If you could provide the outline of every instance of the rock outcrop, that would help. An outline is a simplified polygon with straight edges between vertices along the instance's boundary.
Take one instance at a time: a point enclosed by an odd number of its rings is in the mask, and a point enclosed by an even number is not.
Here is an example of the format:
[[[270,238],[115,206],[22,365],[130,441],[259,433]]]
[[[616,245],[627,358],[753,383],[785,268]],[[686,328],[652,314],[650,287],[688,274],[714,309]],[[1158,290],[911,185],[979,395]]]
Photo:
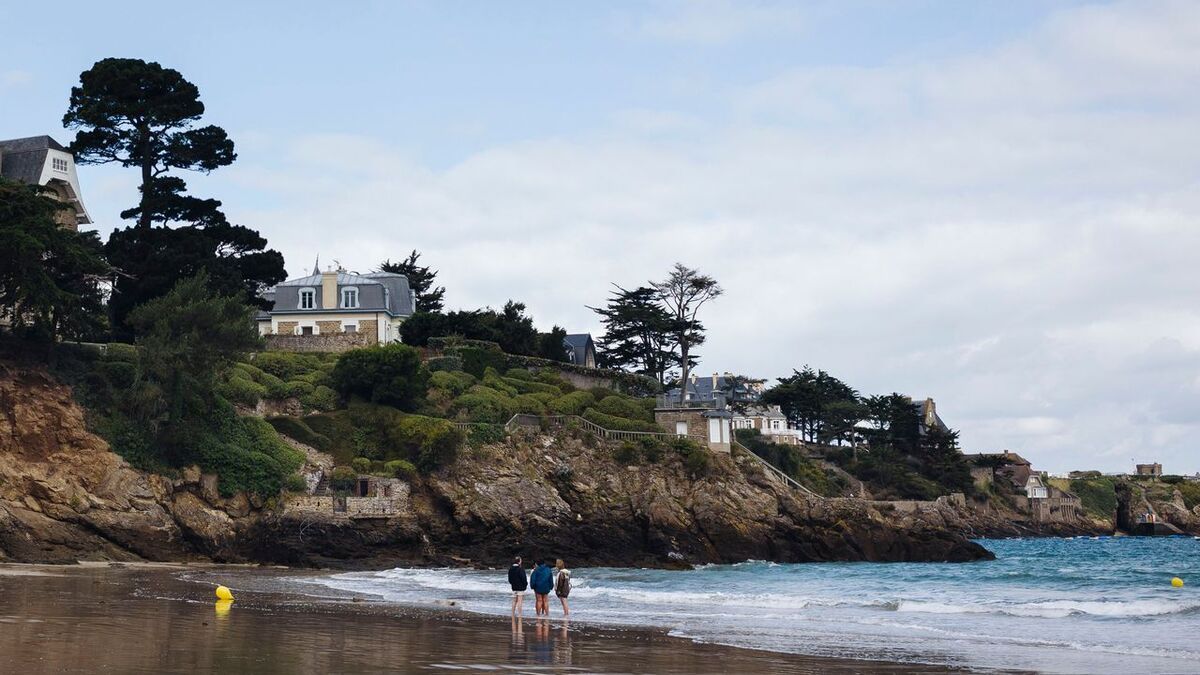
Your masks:
[[[689,477],[680,458],[669,453],[661,461],[626,468],[612,458],[612,448],[566,434],[518,433],[503,444],[465,450],[456,465],[412,482],[407,511],[387,518],[350,518],[338,513],[294,510],[241,497],[221,499],[212,478],[190,468],[174,479],[135,470],[86,429],[83,413],[66,389],[39,369],[0,363],[0,561],[67,562],[78,560],[181,560],[254,561],[313,566],[382,567],[400,564],[496,564],[518,551],[569,558],[576,565],[679,565],[759,559],[782,561],[969,561],[991,557],[985,549],[965,539],[963,518],[949,506],[896,514],[860,499],[817,500],[795,493],[748,458],[716,455],[706,475]],[[310,463],[329,462],[309,450]]]

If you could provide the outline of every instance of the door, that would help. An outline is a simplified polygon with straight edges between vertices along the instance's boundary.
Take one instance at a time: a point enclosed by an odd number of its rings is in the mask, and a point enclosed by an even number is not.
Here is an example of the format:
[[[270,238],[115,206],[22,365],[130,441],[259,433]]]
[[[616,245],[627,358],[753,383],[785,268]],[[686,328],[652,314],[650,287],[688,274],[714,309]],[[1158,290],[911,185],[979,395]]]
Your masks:
[[[688,433],[688,427],[687,422],[683,421],[677,421],[675,427],[676,425],[676,432],[677,436],[686,437]]]

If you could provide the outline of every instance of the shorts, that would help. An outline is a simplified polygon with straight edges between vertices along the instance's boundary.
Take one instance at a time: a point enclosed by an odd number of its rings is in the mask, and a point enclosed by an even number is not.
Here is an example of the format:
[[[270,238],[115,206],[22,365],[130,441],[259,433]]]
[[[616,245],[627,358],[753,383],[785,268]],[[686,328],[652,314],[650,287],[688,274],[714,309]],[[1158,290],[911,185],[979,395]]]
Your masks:
[[[526,591],[522,591],[514,590],[512,594],[514,598],[519,598],[524,596],[525,592]]]

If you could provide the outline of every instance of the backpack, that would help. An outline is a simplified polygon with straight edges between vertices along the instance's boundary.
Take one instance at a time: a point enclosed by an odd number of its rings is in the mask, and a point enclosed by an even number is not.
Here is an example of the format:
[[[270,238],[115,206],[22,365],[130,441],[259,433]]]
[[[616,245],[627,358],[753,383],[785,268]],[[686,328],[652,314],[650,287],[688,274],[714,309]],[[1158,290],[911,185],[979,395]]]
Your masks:
[[[556,594],[562,595],[571,591],[570,572],[565,569],[558,574],[555,586],[555,590]]]

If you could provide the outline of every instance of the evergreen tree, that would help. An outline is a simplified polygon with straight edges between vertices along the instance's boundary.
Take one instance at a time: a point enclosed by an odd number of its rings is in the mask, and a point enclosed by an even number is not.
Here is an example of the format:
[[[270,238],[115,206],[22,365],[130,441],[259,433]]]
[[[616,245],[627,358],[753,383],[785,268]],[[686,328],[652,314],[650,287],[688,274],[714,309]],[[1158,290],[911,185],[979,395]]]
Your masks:
[[[554,326],[550,332],[539,334],[537,356],[553,361],[564,362],[568,361],[566,348],[564,342],[567,334],[566,330],[558,326]]]
[[[645,286],[630,290],[614,285],[615,289],[604,308],[589,308],[601,316],[605,332],[598,345],[598,362],[602,367],[626,370],[646,375],[665,385],[670,370],[678,360],[678,346],[674,343],[671,328],[671,316],[660,303],[657,289]]]
[[[680,380],[682,386],[686,386],[693,356],[692,349],[703,344],[706,338],[704,328],[698,319],[699,310],[708,302],[723,294],[723,290],[713,278],[702,274],[677,262],[665,279],[652,285],[658,293],[658,299],[670,317],[670,333],[679,350]]]
[[[0,273],[0,318],[6,319],[15,330],[48,340],[58,337],[80,339],[93,335],[103,329],[103,284],[110,271],[100,254],[100,244],[95,232],[78,233],[61,227],[54,217],[65,205],[41,194],[42,188],[0,179]]]
[[[386,260],[381,263],[378,271],[391,273],[402,274],[408,279],[409,285],[416,297],[415,312],[440,312],[443,308],[443,299],[445,288],[433,285],[438,273],[428,267],[417,264],[421,255],[414,249],[410,254],[407,259],[396,262]]]

